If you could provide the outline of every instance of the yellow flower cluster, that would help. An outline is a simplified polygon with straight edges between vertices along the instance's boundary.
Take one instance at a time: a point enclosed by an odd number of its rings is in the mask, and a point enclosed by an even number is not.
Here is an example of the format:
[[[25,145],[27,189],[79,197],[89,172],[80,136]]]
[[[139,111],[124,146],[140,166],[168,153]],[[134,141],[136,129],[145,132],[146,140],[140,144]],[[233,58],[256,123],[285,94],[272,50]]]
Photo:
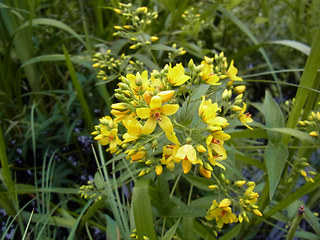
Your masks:
[[[224,109],[223,113],[218,101],[214,102],[204,94],[191,101],[191,97],[199,87],[206,87],[208,93],[223,88],[230,88],[230,81],[243,81],[240,77],[236,76],[237,71],[232,62],[229,68],[223,53],[213,58],[206,57],[197,67],[191,59],[186,70],[181,63],[174,65],[168,64],[160,72],[154,70],[149,77],[148,71],[134,74],[130,73],[120,78],[121,82],[118,83],[119,88],[115,90],[115,97],[120,101],[112,105],[111,113],[114,117],[107,116],[100,119],[100,124],[95,127],[96,130],[92,133],[101,145],[108,145],[111,153],[125,152],[131,161],[144,162],[147,167],[140,175],[144,175],[154,169],[157,174],[161,174],[164,166],[173,171],[180,162],[184,173],[188,173],[193,165],[197,165],[200,174],[210,179],[214,165],[226,169],[220,162],[228,157],[223,143],[231,138],[223,129],[229,125],[226,115],[228,109]],[[246,123],[253,121],[245,111],[247,106],[243,103],[243,108],[233,105],[229,111],[239,112],[238,119],[250,128]],[[118,136],[118,123],[125,127],[126,132],[122,134],[122,141]],[[198,109],[198,117],[193,116],[192,109]],[[187,125],[182,118],[188,118],[193,121]],[[162,148],[162,153],[160,158],[157,149]],[[224,101],[222,95],[220,100]]]
[[[233,86],[234,81],[243,81],[238,75],[232,60],[229,66],[225,57],[222,53],[211,58],[207,57],[197,66],[190,60],[187,68],[180,63],[174,65],[168,64],[160,71],[129,73],[119,78],[118,87],[115,91],[115,97],[120,101],[111,105],[113,117],[109,116],[102,117],[93,134],[100,144],[108,146],[106,150],[116,154],[122,153],[124,157],[139,169],[139,177],[152,172],[158,175],[162,174],[165,170],[181,172],[187,174],[194,168],[196,172],[207,178],[217,179],[214,168],[218,167],[223,171],[227,170],[222,162],[228,158],[224,143],[232,137],[224,130],[230,126],[230,119],[236,118],[248,128],[253,129],[247,124],[253,121],[250,114],[245,112],[247,107],[242,99],[245,85]],[[227,189],[231,189],[230,181],[221,173],[221,181],[209,188],[216,191],[221,188],[227,197],[218,204],[215,199],[207,215],[208,220],[215,219],[219,229],[225,224],[249,219],[247,215],[251,212],[257,215],[261,215],[255,204],[259,195],[253,191],[254,186],[250,183],[246,189],[234,191],[239,197],[237,201],[227,196]],[[231,201],[240,211],[238,218],[231,208]],[[246,181],[236,181],[232,187],[238,188],[244,185]]]
[[[255,184],[254,182],[248,182],[247,185],[245,180],[241,180],[239,181],[235,181],[231,187],[229,184],[229,188],[233,191],[238,195],[242,195],[239,200],[235,199],[225,198],[218,204],[216,200],[213,200],[213,202],[209,209],[208,208],[206,219],[211,220],[215,219],[219,229],[224,226],[222,225],[240,221],[238,222],[242,223],[244,219],[245,221],[249,222],[249,213],[252,213],[258,216],[262,216],[262,213],[258,210],[258,206],[256,204],[259,194],[253,191]],[[218,185],[212,185],[208,187],[213,190],[217,190]],[[240,188],[245,185],[246,184],[247,189]],[[237,217],[235,209],[238,209],[238,217]],[[234,212],[232,211],[231,204],[233,205]]]

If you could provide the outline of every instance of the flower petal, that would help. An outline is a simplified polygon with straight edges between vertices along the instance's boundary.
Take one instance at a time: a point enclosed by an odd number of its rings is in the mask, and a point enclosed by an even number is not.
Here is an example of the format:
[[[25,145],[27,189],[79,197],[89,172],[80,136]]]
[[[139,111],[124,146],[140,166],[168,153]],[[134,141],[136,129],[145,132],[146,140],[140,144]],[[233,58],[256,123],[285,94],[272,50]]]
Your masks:
[[[167,104],[165,105],[164,105],[160,107],[160,111],[164,114],[168,116],[175,114],[178,110],[179,109],[179,105],[177,104]]]
[[[143,107],[141,108],[136,109],[137,116],[142,119],[149,118],[151,115],[151,110],[152,109]]]
[[[150,105],[150,109],[156,109],[160,108],[162,104],[162,100],[161,100],[160,96],[154,96],[151,98]]]
[[[173,132],[173,126],[171,121],[167,116],[163,115],[161,115],[161,120],[158,121],[159,126],[166,132]]]
[[[147,135],[151,134],[154,130],[156,128],[157,120],[155,118],[151,117],[146,121],[146,122],[141,131],[142,134]]]

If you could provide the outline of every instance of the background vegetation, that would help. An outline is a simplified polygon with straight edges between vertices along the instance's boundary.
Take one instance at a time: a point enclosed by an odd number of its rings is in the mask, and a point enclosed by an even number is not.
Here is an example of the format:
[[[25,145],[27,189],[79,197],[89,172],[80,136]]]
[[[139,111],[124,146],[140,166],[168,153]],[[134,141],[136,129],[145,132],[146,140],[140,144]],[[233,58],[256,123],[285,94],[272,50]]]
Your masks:
[[[110,112],[119,73],[124,74],[131,71],[128,62],[116,72],[110,72],[108,80],[102,81],[96,78],[98,71],[92,67],[92,58],[97,51],[103,52],[111,48],[114,58],[119,58],[124,53],[140,63],[132,69],[159,69],[169,62],[183,62],[185,66],[191,57],[197,64],[205,57],[223,51],[229,60],[233,59],[247,87],[246,97],[258,129],[254,131],[240,129],[232,133],[233,155],[238,167],[246,178],[255,180],[260,194],[259,207],[264,215],[261,219],[255,218],[249,223],[228,226],[220,234],[222,239],[276,238],[286,234],[300,204],[305,204],[306,216],[296,237],[311,239],[320,239],[320,224],[313,212],[319,211],[319,173],[313,177],[314,183],[306,181],[301,176],[301,170],[319,172],[318,150],[318,137],[312,137],[307,134],[312,131],[319,131],[319,121],[314,118],[314,125],[308,117],[312,111],[316,114],[318,110],[319,93],[320,37],[319,28],[320,2],[313,0],[308,1],[292,0],[268,0],[248,1],[244,0],[214,1],[167,0],[131,1],[135,7],[147,6],[149,10],[158,12],[158,17],[154,24],[143,27],[143,34],[160,37],[157,43],[149,48],[130,49],[133,43],[130,37],[114,36],[117,31],[114,27],[125,24],[125,19],[112,10],[120,6],[117,0],[105,1],[101,0],[91,1],[0,0],[0,157],[1,161],[0,182],[0,225],[1,239],[23,238],[42,239],[104,239],[128,239],[134,228],[133,215],[137,225],[140,218],[152,218],[142,231],[153,229],[152,213],[156,216],[167,216],[166,228],[171,230],[161,239],[170,239],[175,234],[182,239],[215,239],[215,234],[200,220],[208,207],[199,200],[190,209],[177,201],[173,202],[182,208],[181,212],[159,208],[157,198],[168,193],[173,183],[160,179],[153,187],[147,182],[141,182],[132,189],[133,176],[124,168],[114,168],[115,161],[109,161],[113,157],[94,144],[90,135],[99,119]],[[102,201],[87,200],[80,197],[79,187],[94,179],[102,194]],[[205,183],[195,178],[186,178],[179,191],[188,191],[182,187],[185,182],[200,187]],[[280,168],[280,181],[270,184],[268,174]],[[163,204],[172,204],[172,199],[162,198]],[[179,47],[187,52],[179,56]],[[96,175],[98,163],[102,175]],[[147,206],[142,213],[137,210],[142,206]],[[269,142],[276,143],[276,147],[270,148]],[[162,231],[155,225],[157,233]]]

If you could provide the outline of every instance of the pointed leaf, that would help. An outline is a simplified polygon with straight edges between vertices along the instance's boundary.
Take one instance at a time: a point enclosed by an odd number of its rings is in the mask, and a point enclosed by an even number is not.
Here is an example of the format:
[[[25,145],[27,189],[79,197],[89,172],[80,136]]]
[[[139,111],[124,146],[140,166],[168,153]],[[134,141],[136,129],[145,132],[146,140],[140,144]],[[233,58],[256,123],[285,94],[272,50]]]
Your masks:
[[[161,239],[162,240],[169,240],[173,239],[174,236],[176,232],[176,230],[179,224],[180,220],[181,219],[178,219],[175,224],[171,227]]]
[[[270,184],[269,196],[271,200],[272,198],[281,178],[281,174],[285,165],[288,155],[288,150],[286,146],[281,142],[275,143],[269,142],[265,151],[265,162],[267,170],[267,171]]]

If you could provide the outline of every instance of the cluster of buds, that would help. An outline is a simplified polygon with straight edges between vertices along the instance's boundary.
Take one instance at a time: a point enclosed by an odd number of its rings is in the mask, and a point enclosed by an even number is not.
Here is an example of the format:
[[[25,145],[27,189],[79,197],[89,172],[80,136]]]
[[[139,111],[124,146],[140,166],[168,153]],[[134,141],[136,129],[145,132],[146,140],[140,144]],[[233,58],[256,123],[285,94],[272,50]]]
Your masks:
[[[320,121],[320,112],[316,112],[312,111],[309,115],[306,120],[300,120],[298,123],[301,128],[308,132],[310,136],[317,138],[319,137]]]
[[[120,26],[114,26],[115,31],[112,36],[115,36],[125,38],[129,40],[132,44],[129,48],[133,50],[145,45],[149,45],[153,42],[158,41],[159,37],[145,34],[147,32],[146,29],[152,22],[152,21],[158,17],[158,12],[150,12],[147,7],[139,7],[137,8],[133,7],[131,3],[125,4],[119,2],[119,8],[114,9],[114,12],[124,17],[127,24]]]
[[[307,163],[307,158],[303,157],[303,158],[298,159],[298,161],[295,161],[293,166],[292,169],[293,169],[292,176],[288,179],[288,183],[290,183],[293,181],[293,177],[297,174],[301,175],[305,180],[307,182],[314,183],[312,176],[316,175],[316,172],[310,169],[310,166],[308,162]]]
[[[240,123],[251,129],[247,124],[252,121],[250,114],[246,112],[246,104],[242,101],[243,87],[233,87],[232,82],[243,80],[238,76],[232,60],[229,66],[226,59],[222,53],[212,58],[206,57],[199,65],[195,65],[193,61],[189,61],[188,67],[184,67],[181,63],[174,65],[169,64],[159,71],[154,71],[149,75],[148,71],[138,72],[134,74],[130,73],[119,78],[118,87],[115,91],[115,97],[120,101],[111,105],[111,114],[115,117],[107,116],[100,119],[100,124],[95,127],[96,130],[92,133],[101,145],[108,146],[106,150],[116,154],[122,153],[139,172],[139,177],[150,173],[161,174],[167,170],[173,172],[179,171],[187,174],[194,168],[194,173],[198,173],[206,178],[217,178],[218,173],[221,180],[219,185],[223,194],[227,196],[231,180],[226,179],[219,171],[228,171],[222,162],[227,159],[227,153],[224,144],[232,137],[223,130],[228,127],[231,116],[237,116]],[[254,194],[249,186],[243,197],[243,208],[257,214],[253,203],[244,205],[248,201],[247,196]],[[223,204],[215,204],[212,210],[216,209],[230,213],[227,199]],[[231,214],[228,218],[228,222],[217,222],[218,225],[235,222],[238,218]],[[118,130],[119,125],[123,125],[124,133]],[[237,97],[232,98],[232,90],[236,93]],[[226,102],[229,108],[223,107]],[[241,215],[245,220],[247,215]],[[259,196],[255,194],[255,200]],[[238,182],[235,186],[240,187]]]
[[[176,43],[173,43],[172,46],[172,51],[170,52],[168,52],[168,57],[170,61],[173,61],[176,57],[184,55],[186,52],[183,47],[178,48]]]
[[[87,185],[81,185],[79,193],[81,194],[80,196],[85,199],[95,199],[95,201],[101,200],[102,198],[101,192],[99,191],[98,190],[96,186],[95,186],[93,181],[89,181],[88,180]]]
[[[92,66],[95,68],[99,68],[100,69],[97,75],[97,78],[105,81],[113,75],[118,76],[116,75],[121,74],[121,69],[124,69],[127,62],[130,57],[123,54],[119,57],[113,55],[110,49],[104,53],[100,52],[99,52],[94,55],[93,62],[94,62]],[[110,79],[113,80],[113,78]]]
[[[184,11],[182,15],[181,15],[182,17],[185,21],[185,25],[181,27],[181,30],[194,31],[192,30],[199,29],[201,25],[205,23],[204,20],[200,20],[200,13],[196,12],[196,9],[193,7],[192,7],[189,9]]]

